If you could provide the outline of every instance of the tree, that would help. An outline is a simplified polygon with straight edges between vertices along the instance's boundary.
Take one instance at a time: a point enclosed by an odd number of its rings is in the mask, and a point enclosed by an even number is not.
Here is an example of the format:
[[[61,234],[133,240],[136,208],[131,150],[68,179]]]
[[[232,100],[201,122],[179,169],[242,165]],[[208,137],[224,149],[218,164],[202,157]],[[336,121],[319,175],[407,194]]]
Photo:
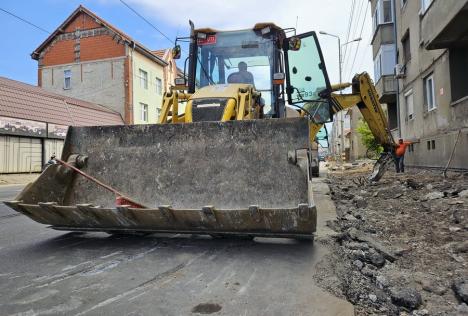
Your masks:
[[[367,149],[368,149],[367,152],[366,156],[369,158],[374,158],[379,155],[383,152],[383,148],[377,141],[371,131],[367,123],[365,122],[361,119],[358,124],[357,128],[357,132],[360,134],[362,142]]]

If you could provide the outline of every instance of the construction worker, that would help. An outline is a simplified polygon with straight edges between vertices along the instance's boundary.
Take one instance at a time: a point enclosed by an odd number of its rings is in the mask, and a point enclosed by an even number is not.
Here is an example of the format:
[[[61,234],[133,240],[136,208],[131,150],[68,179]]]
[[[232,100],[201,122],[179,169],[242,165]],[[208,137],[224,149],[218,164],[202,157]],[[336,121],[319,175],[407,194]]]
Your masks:
[[[406,150],[407,147],[412,144],[412,142],[406,141],[402,140],[404,139],[399,139],[397,146],[396,144],[395,156],[395,160],[396,172],[399,173],[404,173],[404,157]]]

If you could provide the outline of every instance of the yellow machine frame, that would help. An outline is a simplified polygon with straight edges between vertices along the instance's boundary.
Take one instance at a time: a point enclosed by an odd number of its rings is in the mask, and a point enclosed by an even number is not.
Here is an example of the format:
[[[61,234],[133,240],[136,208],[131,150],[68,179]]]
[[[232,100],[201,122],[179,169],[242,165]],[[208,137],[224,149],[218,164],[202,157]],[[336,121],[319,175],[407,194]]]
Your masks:
[[[252,86],[245,84],[231,84],[226,86],[225,89],[221,92],[220,96],[228,99],[227,103],[222,116],[221,121],[256,119],[261,117],[261,111],[258,100],[260,95]],[[192,112],[193,100],[219,97],[216,92],[205,89],[191,94],[173,89],[169,92],[165,93],[163,100],[161,115],[158,123],[162,124],[167,123],[188,123],[193,122]],[[179,101],[186,101],[184,113],[179,113]]]

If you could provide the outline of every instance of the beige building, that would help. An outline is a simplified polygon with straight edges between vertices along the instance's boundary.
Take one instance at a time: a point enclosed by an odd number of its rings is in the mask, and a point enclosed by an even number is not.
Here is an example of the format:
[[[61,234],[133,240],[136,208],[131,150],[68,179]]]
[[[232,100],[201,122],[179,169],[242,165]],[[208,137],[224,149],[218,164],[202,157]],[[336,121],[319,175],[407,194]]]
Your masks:
[[[178,69],[176,63],[176,62],[173,58],[172,54],[172,50],[171,48],[167,48],[165,49],[164,49],[153,51],[154,54],[167,63],[167,65],[164,69],[164,76],[165,90],[168,91],[170,90],[170,87],[174,85],[174,80],[180,76],[180,77],[184,76],[178,73]]]
[[[134,124],[138,124],[157,123],[161,109],[164,90],[164,69],[161,65],[156,63],[137,51],[131,51],[131,56],[133,72],[133,95]]]
[[[348,111],[342,111],[333,116],[332,130],[330,138],[330,152],[335,159],[344,159],[349,161],[351,157],[351,145],[350,138],[351,118]]]
[[[349,155],[350,161],[354,161],[360,159],[365,158],[367,149],[363,144],[361,139],[361,135],[358,133],[357,128],[359,124],[362,119],[361,113],[358,108],[352,108],[348,110],[348,114],[350,122],[350,127],[349,132],[347,136],[349,140],[349,150],[350,154]]]
[[[79,6],[31,55],[33,59],[38,60],[38,85],[49,91],[103,105],[121,114],[127,124],[157,123],[165,85],[164,79],[164,68],[169,64],[150,50],[130,37],[83,6]]]
[[[410,147],[405,157],[407,165],[440,168],[445,166],[454,150],[454,154],[450,167],[458,169],[468,169],[468,86],[465,78],[468,71],[468,27],[466,21],[468,6],[468,0],[371,0],[373,15],[374,36],[372,41],[374,54],[375,80],[381,103],[388,104],[388,114],[390,126],[395,137],[418,141]]]

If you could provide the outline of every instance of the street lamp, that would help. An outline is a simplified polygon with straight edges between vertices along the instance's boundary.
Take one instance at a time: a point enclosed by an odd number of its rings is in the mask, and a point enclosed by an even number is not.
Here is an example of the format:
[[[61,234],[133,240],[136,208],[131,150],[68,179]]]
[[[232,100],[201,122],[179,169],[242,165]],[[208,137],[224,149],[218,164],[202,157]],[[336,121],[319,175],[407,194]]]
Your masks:
[[[341,87],[342,83],[342,47],[354,42],[358,42],[362,40],[362,38],[360,37],[347,42],[343,44],[341,44],[341,40],[339,36],[326,32],[322,31],[318,32],[323,35],[330,36],[336,38],[338,41],[339,63],[339,77],[340,89],[340,93],[342,93]],[[341,144],[343,144],[344,145],[340,147],[340,151],[341,157],[344,152],[345,148],[344,143],[344,116],[342,111],[340,112],[341,138]]]

